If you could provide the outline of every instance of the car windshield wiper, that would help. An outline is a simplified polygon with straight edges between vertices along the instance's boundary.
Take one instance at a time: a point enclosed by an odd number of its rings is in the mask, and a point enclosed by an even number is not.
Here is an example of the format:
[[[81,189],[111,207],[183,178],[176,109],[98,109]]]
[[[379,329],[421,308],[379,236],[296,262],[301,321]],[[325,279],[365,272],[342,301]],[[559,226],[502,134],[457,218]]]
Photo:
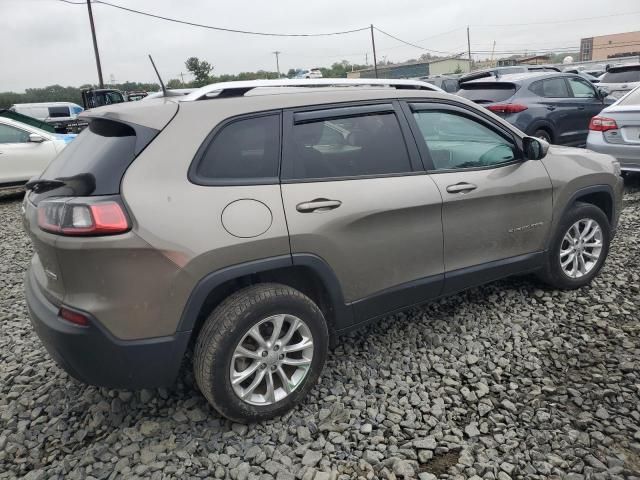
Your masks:
[[[60,187],[67,185],[64,181],[59,180],[37,179],[36,180],[32,180],[26,183],[25,188],[36,193],[42,193]]]

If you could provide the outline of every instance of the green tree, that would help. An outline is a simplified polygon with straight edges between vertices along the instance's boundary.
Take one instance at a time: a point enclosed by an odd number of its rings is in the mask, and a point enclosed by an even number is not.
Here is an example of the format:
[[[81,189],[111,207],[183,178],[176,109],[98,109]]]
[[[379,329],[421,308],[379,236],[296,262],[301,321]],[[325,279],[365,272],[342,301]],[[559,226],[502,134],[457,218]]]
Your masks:
[[[195,57],[189,57],[185,63],[187,70],[193,74],[195,78],[194,82],[191,83],[197,86],[201,86],[205,85],[210,82],[210,74],[213,70],[214,67],[208,62],[203,60],[202,61]]]
[[[178,89],[183,87],[183,85],[179,79],[171,79],[167,82],[166,87],[169,89]]]

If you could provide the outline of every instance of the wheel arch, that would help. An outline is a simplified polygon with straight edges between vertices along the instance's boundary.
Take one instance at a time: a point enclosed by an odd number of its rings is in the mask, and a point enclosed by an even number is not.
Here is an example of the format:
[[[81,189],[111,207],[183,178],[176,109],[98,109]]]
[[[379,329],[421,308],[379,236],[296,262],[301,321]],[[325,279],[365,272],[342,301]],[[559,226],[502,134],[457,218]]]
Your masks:
[[[197,283],[187,301],[177,331],[193,331],[192,337],[195,338],[204,321],[217,305],[234,292],[250,285],[261,283],[282,283],[300,291],[316,303],[326,318],[330,332],[344,328],[353,322],[351,308],[345,304],[340,284],[331,267],[321,258],[311,254],[296,254],[291,256],[287,255],[248,262],[228,267],[208,274]]]
[[[529,135],[534,135],[537,130],[542,130],[546,131],[549,135],[551,139],[551,143],[554,143],[556,140],[556,136],[555,129],[552,123],[546,120],[538,120],[533,123],[527,130]]]

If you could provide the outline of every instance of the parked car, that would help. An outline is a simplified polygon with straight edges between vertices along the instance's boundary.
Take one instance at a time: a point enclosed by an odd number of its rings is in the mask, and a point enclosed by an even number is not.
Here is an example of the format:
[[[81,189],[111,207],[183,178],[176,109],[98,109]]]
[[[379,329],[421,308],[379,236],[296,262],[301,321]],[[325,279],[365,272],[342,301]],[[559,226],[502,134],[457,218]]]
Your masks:
[[[606,91],[612,98],[616,99],[620,98],[633,89],[640,85],[640,63],[636,64],[629,64],[610,67],[604,75],[600,79],[599,87]]]
[[[425,82],[432,84],[440,88],[444,91],[448,93],[456,93],[459,89],[459,84],[458,79],[459,75],[437,75],[439,76],[422,77],[419,79]]]
[[[623,172],[640,172],[640,85],[613,104],[604,109],[599,115],[592,118],[586,147],[591,150],[612,155],[617,158],[620,163]]]
[[[43,102],[39,103],[29,103],[15,104],[10,107],[11,110],[21,114],[29,116],[48,123],[52,125],[58,133],[66,133],[69,127],[75,125],[79,114],[83,111],[82,107],[74,103],[68,102]]]
[[[493,68],[478,70],[462,75],[459,79],[460,82],[464,82],[482,78],[491,77],[491,76],[498,77],[512,74],[532,72],[558,72],[562,71],[558,67],[546,65],[518,65],[514,66],[496,67]]]
[[[311,68],[309,69],[303,69],[298,71],[296,75],[297,80],[298,79],[302,78],[311,79],[323,78],[322,71],[318,68]]]
[[[458,95],[471,100],[481,105],[500,116],[526,133],[551,143],[576,146],[583,146],[586,141],[590,119],[599,113],[606,104],[614,103],[612,99],[605,101],[606,94],[600,91],[589,82],[578,75],[554,72],[531,72],[533,73],[513,74],[479,79],[461,83]]]
[[[592,83],[598,83],[601,81],[598,77],[591,74],[587,72],[583,69],[570,68],[564,70],[564,73],[571,73],[576,74],[586,79]]]
[[[126,94],[117,89],[98,89],[90,88],[88,89],[83,89],[81,92],[84,108],[85,109],[97,108],[103,106],[127,102]]]
[[[621,211],[623,182],[615,158],[581,149],[561,148],[522,133],[508,122],[472,102],[417,81],[336,79],[336,87],[328,81],[302,92],[307,80],[232,82],[206,86],[191,94],[86,111],[90,126],[31,185],[24,203],[24,222],[36,251],[25,281],[27,305],[36,331],[53,358],[75,378],[94,384],[120,388],[167,386],[176,379],[186,351],[192,344],[195,379],[204,396],[223,415],[237,422],[252,422],[283,414],[314,388],[326,360],[330,338],[393,312],[513,274],[535,272],[554,288],[573,289],[589,284],[603,265]]]
[[[73,139],[76,135],[60,135],[17,121],[16,119],[0,116],[0,189],[19,186],[24,184],[32,177],[40,175],[54,157]]]

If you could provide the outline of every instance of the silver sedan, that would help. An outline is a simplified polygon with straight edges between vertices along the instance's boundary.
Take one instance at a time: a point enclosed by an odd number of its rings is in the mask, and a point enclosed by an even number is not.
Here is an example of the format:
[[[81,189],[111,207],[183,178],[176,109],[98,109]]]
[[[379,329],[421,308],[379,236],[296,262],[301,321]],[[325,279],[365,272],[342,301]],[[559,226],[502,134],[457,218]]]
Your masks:
[[[609,154],[617,158],[621,165],[622,171],[631,172],[640,172],[640,85],[613,104],[604,109],[596,116],[591,119],[587,141],[587,148],[597,152]]]

